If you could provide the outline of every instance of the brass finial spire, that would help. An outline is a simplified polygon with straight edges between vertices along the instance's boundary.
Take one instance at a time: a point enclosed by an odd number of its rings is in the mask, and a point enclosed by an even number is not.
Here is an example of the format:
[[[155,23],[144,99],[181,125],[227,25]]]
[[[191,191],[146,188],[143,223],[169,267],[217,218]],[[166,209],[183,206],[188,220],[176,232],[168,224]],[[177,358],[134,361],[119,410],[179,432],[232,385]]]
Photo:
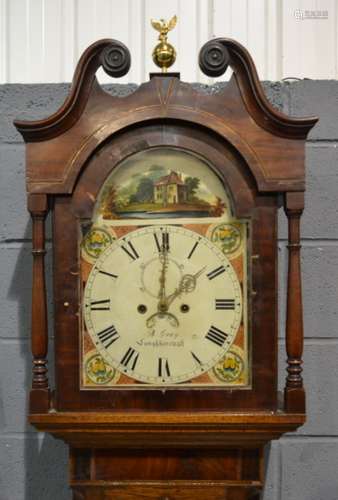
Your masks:
[[[176,53],[175,49],[172,45],[167,42],[168,32],[172,30],[176,25],[177,21],[177,17],[175,14],[168,23],[163,19],[158,20],[160,21],[151,20],[152,27],[160,33],[159,38],[160,43],[157,44],[154,49],[152,55],[153,60],[156,65],[161,68],[163,73],[166,73],[168,68],[175,62],[176,58]]]

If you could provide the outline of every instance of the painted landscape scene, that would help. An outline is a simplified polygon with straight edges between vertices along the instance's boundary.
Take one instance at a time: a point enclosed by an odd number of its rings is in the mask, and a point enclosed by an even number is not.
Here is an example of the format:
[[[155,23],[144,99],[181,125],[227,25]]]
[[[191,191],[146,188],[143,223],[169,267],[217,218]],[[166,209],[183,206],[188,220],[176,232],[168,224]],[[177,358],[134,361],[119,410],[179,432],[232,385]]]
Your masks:
[[[138,218],[168,218],[197,217],[220,217],[225,211],[225,202],[213,194],[199,177],[185,174],[175,168],[169,168],[154,164],[141,172],[135,172],[118,184],[114,178],[107,181],[102,193],[99,211],[103,219]]]

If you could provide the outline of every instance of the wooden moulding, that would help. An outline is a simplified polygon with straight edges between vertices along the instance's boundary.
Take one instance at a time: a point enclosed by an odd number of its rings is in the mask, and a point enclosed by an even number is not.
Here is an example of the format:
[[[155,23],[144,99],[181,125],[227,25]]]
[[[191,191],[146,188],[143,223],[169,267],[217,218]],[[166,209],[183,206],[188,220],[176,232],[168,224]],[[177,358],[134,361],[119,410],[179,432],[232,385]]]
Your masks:
[[[308,133],[318,120],[317,117],[296,118],[288,116],[276,110],[269,102],[260,83],[254,63],[248,51],[236,41],[226,38],[217,38],[208,42],[202,47],[199,57],[200,68],[208,76],[221,76],[230,65],[235,74],[242,92],[242,97],[252,117],[256,119],[261,127],[285,137],[305,139]],[[80,103],[85,104],[88,98],[98,68],[102,65],[103,69],[112,77],[121,77],[128,73],[130,65],[130,53],[126,46],[117,40],[109,39],[101,39],[89,46],[82,55],[75,70],[71,91],[63,106],[56,112],[48,118],[36,121],[26,121],[16,120],[15,125],[23,136],[26,142],[43,139],[64,133],[66,129],[72,126],[84,110]],[[114,67],[112,63],[117,52],[119,52],[118,65]],[[171,79],[170,72],[167,77],[162,79]]]
[[[206,127],[227,141],[241,154],[255,178],[259,190],[274,192],[304,189],[304,139],[317,120],[317,117],[303,118],[291,118],[275,110],[266,98],[250,56],[242,46],[232,40],[224,39],[217,40],[217,46],[228,51],[234,75],[226,87],[216,94],[208,95],[193,88],[175,77],[155,77],[143,84],[133,93],[125,97],[113,97],[102,90],[95,77],[95,73],[102,62],[103,54],[119,45],[118,41],[105,39],[96,42],[85,51],[76,69],[70,94],[62,107],[47,119],[28,122],[16,120],[15,124],[27,144],[27,184],[29,192],[60,193],[71,193],[86,161],[101,144],[115,134],[125,131],[136,124],[145,124],[157,121],[158,125],[167,121],[174,123],[189,124],[190,128]],[[128,53],[126,48],[121,52],[126,55],[121,58],[125,72]],[[122,76],[117,71],[114,76]]]
[[[54,113],[45,119],[33,121],[27,121],[15,120],[14,124],[27,142],[39,141],[52,136],[56,136],[63,133],[74,125],[83,112],[95,79],[95,74],[99,67],[102,67],[106,73],[113,77],[121,77],[128,73],[130,66],[130,53],[127,47],[123,43],[113,39],[101,39],[90,45],[83,53],[77,65],[73,78],[71,90],[63,105]]]
[[[268,100],[260,83],[255,65],[249,53],[245,47],[236,41],[231,39],[222,37],[210,40],[200,49],[199,60],[200,69],[208,76],[222,76],[230,65],[235,74],[241,91],[241,95],[251,115],[261,127],[281,136],[294,138],[305,139],[308,133],[318,120],[315,116],[310,117],[298,118],[290,117],[280,112],[273,107]]]
[[[62,439],[72,447],[103,448],[161,448],[165,447],[184,448],[220,448],[231,445],[238,447],[261,446],[274,439],[278,439],[283,433],[294,431],[305,422],[305,416],[301,414],[269,413],[232,414],[220,413],[141,413],[75,412],[56,413],[52,412],[46,414],[30,414],[30,422],[40,431],[50,432],[54,437]]]
[[[193,481],[140,482],[133,481],[98,484],[93,481],[80,483],[72,483],[73,495],[73,500],[134,500],[137,498],[142,498],[142,500],[215,500],[259,500],[260,497],[261,485],[253,482],[220,482],[207,481],[191,482]]]

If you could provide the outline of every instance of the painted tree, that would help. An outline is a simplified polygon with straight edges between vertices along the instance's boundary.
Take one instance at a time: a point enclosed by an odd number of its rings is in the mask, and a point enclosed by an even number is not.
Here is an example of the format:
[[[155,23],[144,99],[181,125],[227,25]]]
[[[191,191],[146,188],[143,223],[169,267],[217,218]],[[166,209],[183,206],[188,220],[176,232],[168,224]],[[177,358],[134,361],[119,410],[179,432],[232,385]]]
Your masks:
[[[105,192],[103,196],[102,209],[103,217],[106,218],[110,218],[112,215],[116,210],[116,191],[115,187],[112,185],[108,187],[107,187]]]
[[[153,196],[154,184],[152,180],[150,178],[146,177],[142,177],[138,185],[136,192],[132,195],[131,194],[130,201],[132,203],[149,203],[153,201]]]
[[[198,189],[200,182],[200,180],[198,178],[194,177],[187,177],[185,180],[185,184],[187,187],[187,197],[188,201],[194,201],[196,197],[196,193]]]
[[[212,208],[210,211],[210,215],[217,217],[222,215],[224,213],[225,209],[225,204],[217,195],[216,199],[216,203]]]

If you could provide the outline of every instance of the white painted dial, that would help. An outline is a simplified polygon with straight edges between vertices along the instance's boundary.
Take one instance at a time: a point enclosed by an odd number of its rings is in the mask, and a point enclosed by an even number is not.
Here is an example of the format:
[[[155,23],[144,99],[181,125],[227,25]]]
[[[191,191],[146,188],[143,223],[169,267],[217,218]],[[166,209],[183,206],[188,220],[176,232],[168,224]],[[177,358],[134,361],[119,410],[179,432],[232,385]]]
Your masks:
[[[241,287],[235,271],[227,258],[211,241],[190,230],[175,225],[150,226],[130,232],[124,237],[117,240],[103,252],[92,269],[85,287],[83,306],[86,327],[99,352],[113,367],[139,381],[155,385],[169,385],[186,382],[207,371],[218,362],[232,344],[241,322],[242,312],[242,296]]]

